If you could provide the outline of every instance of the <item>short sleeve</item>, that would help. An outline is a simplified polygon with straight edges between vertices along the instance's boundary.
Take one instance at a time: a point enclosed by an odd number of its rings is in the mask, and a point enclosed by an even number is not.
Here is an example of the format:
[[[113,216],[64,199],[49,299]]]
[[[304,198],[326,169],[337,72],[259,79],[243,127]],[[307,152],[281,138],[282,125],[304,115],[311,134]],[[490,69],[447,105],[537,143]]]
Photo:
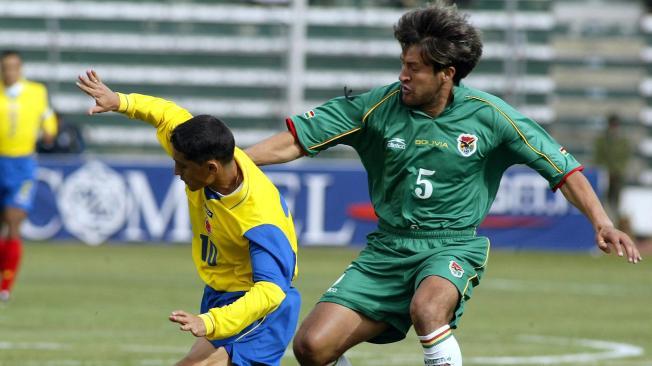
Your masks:
[[[553,190],[558,188],[569,174],[575,171],[583,169],[580,163],[556,141],[538,124],[512,108],[506,108],[495,111],[498,124],[498,129],[503,139],[503,143],[512,154],[515,161],[526,164],[537,172],[548,181]]]
[[[289,129],[295,133],[296,138],[308,155],[313,156],[319,152],[341,143],[348,144],[346,137],[358,133],[362,128],[365,105],[363,96],[357,96],[352,98],[348,98],[342,97],[333,99],[301,115],[297,115],[290,117],[287,121]]]

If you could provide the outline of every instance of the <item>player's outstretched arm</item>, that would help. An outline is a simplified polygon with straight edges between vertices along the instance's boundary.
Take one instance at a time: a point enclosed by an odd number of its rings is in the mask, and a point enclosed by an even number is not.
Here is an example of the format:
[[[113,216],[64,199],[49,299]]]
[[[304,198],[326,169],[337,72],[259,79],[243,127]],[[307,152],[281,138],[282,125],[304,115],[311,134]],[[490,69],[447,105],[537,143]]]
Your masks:
[[[118,110],[120,103],[119,96],[103,83],[97,73],[93,70],[87,70],[85,74],[79,75],[76,84],[82,91],[94,99],[96,104],[88,110],[89,115]]]
[[[615,228],[612,222],[607,215],[592,187],[584,175],[579,171],[570,175],[561,189],[562,192],[569,202],[582,211],[592,224],[596,233],[596,241],[599,248],[606,253],[611,253],[613,248],[619,256],[627,256],[628,262],[632,263],[636,263],[642,259],[640,253],[632,239],[625,233]]]
[[[245,150],[245,151],[257,166],[282,163],[294,160],[304,155],[302,148],[291,133],[287,131],[284,131],[268,138],[256,144]]]

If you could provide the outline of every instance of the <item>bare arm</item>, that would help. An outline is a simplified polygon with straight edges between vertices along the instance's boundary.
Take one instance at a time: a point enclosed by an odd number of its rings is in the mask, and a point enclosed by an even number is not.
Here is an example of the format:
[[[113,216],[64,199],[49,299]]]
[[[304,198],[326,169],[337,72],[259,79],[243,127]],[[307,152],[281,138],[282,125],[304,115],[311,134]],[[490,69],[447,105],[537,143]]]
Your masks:
[[[593,226],[596,233],[596,239],[598,247],[606,253],[611,253],[611,248],[614,248],[619,256],[626,255],[629,263],[636,263],[642,259],[637,247],[629,236],[623,232],[615,228],[612,222],[607,215],[594,191],[585,176],[580,172],[575,172],[568,177],[565,183],[560,189],[568,201],[578,208],[589,220]]]
[[[292,161],[304,155],[304,152],[302,148],[289,131],[285,131],[270,137],[245,150],[245,151],[254,162],[256,165],[265,165],[283,163]]]

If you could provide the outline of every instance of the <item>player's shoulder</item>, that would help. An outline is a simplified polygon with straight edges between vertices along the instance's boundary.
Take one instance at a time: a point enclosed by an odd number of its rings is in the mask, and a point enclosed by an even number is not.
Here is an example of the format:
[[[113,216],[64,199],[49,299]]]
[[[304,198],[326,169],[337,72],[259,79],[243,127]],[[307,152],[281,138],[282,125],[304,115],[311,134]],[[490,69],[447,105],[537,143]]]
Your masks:
[[[499,106],[507,103],[497,96],[487,92],[476,89],[460,83],[460,85],[456,86],[454,92],[456,98],[460,97],[463,98],[465,103],[469,103],[489,105],[494,105]]]
[[[378,103],[392,101],[390,100],[399,101],[400,99],[400,82],[397,82],[390,84],[379,87],[373,88],[359,96],[364,97],[367,104],[375,105]]]
[[[506,116],[511,116],[519,113],[514,108],[505,101],[499,97],[490,93],[460,84],[461,85],[455,87],[454,94],[455,98],[460,100],[463,105],[471,107],[480,115],[495,116],[496,114]]]
[[[30,80],[23,80],[23,84],[24,92],[27,94],[40,97],[47,94],[47,90],[46,86],[42,83]]]
[[[37,90],[46,90],[46,88],[45,84],[36,81],[24,79],[23,82],[23,86],[24,84],[25,88],[29,88]]]

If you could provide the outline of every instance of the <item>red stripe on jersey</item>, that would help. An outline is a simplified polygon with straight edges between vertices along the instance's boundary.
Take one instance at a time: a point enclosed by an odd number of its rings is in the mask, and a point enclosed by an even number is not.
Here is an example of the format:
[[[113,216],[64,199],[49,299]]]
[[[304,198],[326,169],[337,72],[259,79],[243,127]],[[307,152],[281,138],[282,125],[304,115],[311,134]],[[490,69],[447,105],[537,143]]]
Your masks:
[[[572,170],[564,176],[561,180],[552,190],[555,191],[562,187],[565,183],[568,177],[574,173],[578,171],[582,171],[584,170],[584,166],[580,166]]]
[[[303,147],[299,142],[299,141],[294,123],[290,117],[286,118],[286,125],[288,130],[292,135],[293,136],[296,143],[300,146],[302,154],[304,155],[308,155],[304,148]]]

